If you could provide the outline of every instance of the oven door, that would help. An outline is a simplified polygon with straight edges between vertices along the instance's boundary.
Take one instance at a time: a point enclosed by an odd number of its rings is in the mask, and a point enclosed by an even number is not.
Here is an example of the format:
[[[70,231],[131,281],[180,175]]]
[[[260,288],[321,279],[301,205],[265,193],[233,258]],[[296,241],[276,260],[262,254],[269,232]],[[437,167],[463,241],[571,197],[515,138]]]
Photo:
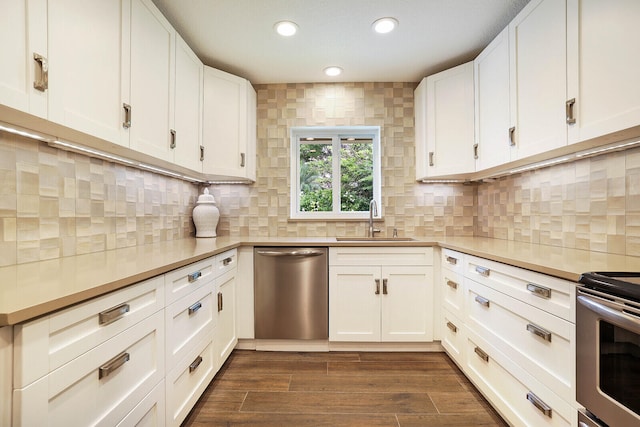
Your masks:
[[[576,379],[577,401],[602,421],[612,426],[623,426],[640,425],[640,309],[609,298],[584,292],[578,289],[576,312],[577,335],[576,340]]]

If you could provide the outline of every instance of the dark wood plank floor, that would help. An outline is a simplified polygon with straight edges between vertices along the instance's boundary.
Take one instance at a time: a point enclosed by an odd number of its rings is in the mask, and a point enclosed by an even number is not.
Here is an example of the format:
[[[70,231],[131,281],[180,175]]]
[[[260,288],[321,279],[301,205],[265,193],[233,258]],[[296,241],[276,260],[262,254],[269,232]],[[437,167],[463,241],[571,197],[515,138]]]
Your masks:
[[[192,427],[215,426],[416,426],[507,426],[445,353],[379,353],[357,352],[306,353],[288,352],[263,352],[236,350],[232,354],[182,425]]]

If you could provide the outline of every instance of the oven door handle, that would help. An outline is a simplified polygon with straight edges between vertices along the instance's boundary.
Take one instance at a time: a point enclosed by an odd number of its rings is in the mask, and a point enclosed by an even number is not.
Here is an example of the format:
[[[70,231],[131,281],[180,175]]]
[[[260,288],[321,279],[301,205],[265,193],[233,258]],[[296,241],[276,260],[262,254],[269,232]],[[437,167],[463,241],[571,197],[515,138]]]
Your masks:
[[[640,334],[640,319],[615,309],[606,306],[587,296],[581,295],[577,297],[577,301],[588,309],[600,315],[604,320],[609,320],[626,329],[637,334]]]

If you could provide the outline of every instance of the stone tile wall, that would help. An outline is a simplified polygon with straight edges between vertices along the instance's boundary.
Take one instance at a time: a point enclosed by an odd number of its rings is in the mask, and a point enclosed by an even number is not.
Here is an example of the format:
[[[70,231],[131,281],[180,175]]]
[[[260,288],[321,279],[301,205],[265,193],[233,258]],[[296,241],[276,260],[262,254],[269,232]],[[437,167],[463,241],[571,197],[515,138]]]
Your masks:
[[[0,132],[0,266],[11,265],[187,237],[194,232],[190,215],[198,194],[198,186],[179,180],[52,148],[43,143],[6,133]]]

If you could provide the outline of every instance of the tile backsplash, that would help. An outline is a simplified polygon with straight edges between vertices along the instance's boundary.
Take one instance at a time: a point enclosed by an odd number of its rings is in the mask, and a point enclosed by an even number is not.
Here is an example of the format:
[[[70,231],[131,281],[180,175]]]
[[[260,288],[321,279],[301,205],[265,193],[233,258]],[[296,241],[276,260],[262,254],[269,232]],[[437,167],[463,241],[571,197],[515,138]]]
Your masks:
[[[640,148],[518,174],[482,184],[416,184],[413,114],[413,83],[315,83],[258,85],[257,183],[250,185],[217,185],[210,187],[221,213],[218,235],[276,237],[307,236],[311,237],[362,236],[366,234],[367,221],[289,221],[290,179],[289,127],[294,126],[380,126],[382,157],[382,213],[385,221],[375,223],[388,236],[397,227],[400,236],[481,236],[597,251],[640,256]],[[9,265],[188,237],[194,234],[191,214],[199,188],[187,182],[55,149],[39,142],[0,132],[0,266]]]

